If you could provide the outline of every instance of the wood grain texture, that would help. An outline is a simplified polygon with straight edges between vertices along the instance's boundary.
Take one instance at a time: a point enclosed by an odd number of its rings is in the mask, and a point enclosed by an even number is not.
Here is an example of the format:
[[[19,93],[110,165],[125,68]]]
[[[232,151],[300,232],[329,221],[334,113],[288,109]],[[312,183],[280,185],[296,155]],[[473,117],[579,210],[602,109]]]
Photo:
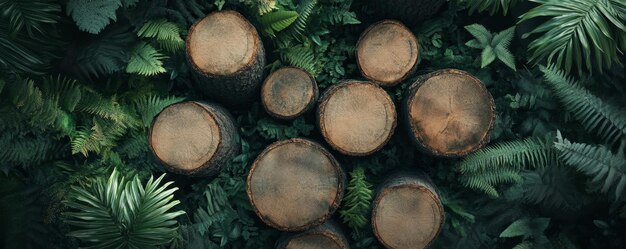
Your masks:
[[[362,33],[357,44],[356,53],[357,64],[362,75],[366,78],[383,86],[394,86],[406,78],[415,71],[417,65],[419,53],[419,44],[417,39],[410,30],[401,23],[393,20],[383,20],[372,25]]]
[[[170,171],[180,174],[195,176],[205,176],[217,174],[222,166],[238,153],[239,147],[236,137],[236,130],[233,119],[227,110],[216,104],[190,101],[174,104],[163,109],[154,119],[150,129],[149,140],[150,147],[157,159]]]
[[[186,41],[187,60],[193,69],[196,88],[212,99],[232,107],[244,107],[257,98],[263,76],[263,72],[265,65],[265,51],[256,29],[240,13],[233,11],[220,11],[214,12],[199,20],[190,27]]]
[[[397,19],[410,26],[414,26],[438,13],[445,1],[446,0],[368,0],[371,9],[375,10],[375,15],[379,18]]]
[[[378,240],[387,248],[393,249],[416,248],[427,248],[438,235],[445,220],[443,207],[441,203],[435,187],[425,175],[414,172],[400,172],[390,176],[379,188],[373,203],[372,216],[371,222],[374,233]]]
[[[284,233],[277,242],[277,249],[349,249],[349,244],[347,239],[336,222],[330,219],[320,225],[312,228],[303,232],[297,233]]]
[[[381,149],[392,136],[396,126],[397,118],[394,104],[390,97],[383,89],[372,83],[355,81],[344,81],[327,89],[320,100],[317,116],[318,126],[325,140],[336,150],[344,154],[354,156],[363,156],[371,154]]]
[[[444,69],[420,77],[408,88],[404,105],[405,122],[409,128],[410,134],[420,149],[437,156],[452,157],[464,156],[481,148],[489,141],[491,130],[495,122],[495,106],[493,98],[479,79],[463,71],[452,69]]]
[[[299,116],[313,107],[318,97],[318,88],[315,79],[305,71],[301,69],[293,67],[285,67],[272,72],[265,80],[261,89],[261,98],[264,109],[271,115],[277,118],[284,119],[292,119]]]
[[[302,231],[322,223],[336,211],[342,199],[345,186],[345,174],[333,156],[319,144],[305,139],[296,138],[277,142],[270,145],[259,155],[253,164],[247,179],[247,193],[253,208],[261,220],[270,226],[283,231]]]

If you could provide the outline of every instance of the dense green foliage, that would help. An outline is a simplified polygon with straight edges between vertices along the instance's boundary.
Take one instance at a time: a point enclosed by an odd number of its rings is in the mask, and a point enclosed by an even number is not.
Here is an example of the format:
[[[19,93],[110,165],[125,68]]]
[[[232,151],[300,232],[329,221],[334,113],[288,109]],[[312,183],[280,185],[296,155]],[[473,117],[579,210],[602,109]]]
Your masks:
[[[247,108],[230,110],[236,119],[242,151],[217,176],[208,178],[189,178],[167,173],[150,151],[147,139],[150,122],[165,106],[185,100],[205,100],[194,88],[184,52],[187,31],[194,21],[215,10],[234,9],[246,16],[261,33],[268,60],[267,72],[288,65],[300,67],[314,75],[321,91],[344,79],[361,79],[354,58],[355,45],[362,30],[378,20],[366,1],[336,0],[65,0],[0,0],[0,248],[272,248],[280,233],[262,223],[253,212],[246,195],[245,181],[250,165],[265,146],[278,140],[302,136],[323,142],[315,127],[315,115],[311,112],[292,121],[280,121],[266,114],[258,102]],[[381,248],[370,228],[371,203],[377,188],[388,174],[399,169],[418,169],[427,173],[439,189],[447,220],[434,248],[624,248],[626,227],[626,134],[624,53],[626,46],[626,4],[619,0],[503,0],[471,1],[448,1],[437,15],[411,28],[420,41],[420,58],[417,75],[444,68],[456,68],[470,72],[482,80],[496,101],[497,118],[490,145],[462,159],[435,158],[414,149],[401,126],[382,150],[367,157],[347,157],[334,153],[349,176],[344,201],[333,219],[342,222],[353,248]],[[386,89],[399,107],[405,90],[412,81],[411,77],[395,87]]]

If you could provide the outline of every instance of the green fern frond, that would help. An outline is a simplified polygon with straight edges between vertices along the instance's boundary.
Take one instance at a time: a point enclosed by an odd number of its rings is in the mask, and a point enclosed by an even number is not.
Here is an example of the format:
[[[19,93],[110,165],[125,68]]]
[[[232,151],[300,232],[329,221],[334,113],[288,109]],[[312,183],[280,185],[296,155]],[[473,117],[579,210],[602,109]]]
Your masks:
[[[535,63],[547,60],[547,64],[553,64],[569,73],[574,65],[581,74],[583,63],[588,71],[596,70],[602,72],[616,64],[621,66],[620,59],[622,51],[626,50],[626,15],[623,14],[626,9],[626,3],[622,0],[530,0],[541,5],[532,9],[520,17],[522,22],[539,17],[553,17],[528,33],[524,34],[523,38],[536,34],[542,35],[531,42],[528,49],[530,53],[529,61]]]
[[[291,11],[280,9],[278,10],[268,13],[260,17],[260,22],[263,27],[264,33],[271,37],[275,37],[277,32],[281,31],[293,24],[297,19],[299,15],[296,11]]]
[[[129,51],[136,42],[137,38],[135,34],[129,28],[121,27],[112,27],[97,36],[97,38],[79,49],[74,62],[72,70],[82,77],[89,79],[93,76],[98,77],[122,71],[128,63],[129,57]]]
[[[498,237],[505,238],[522,237],[525,239],[531,238],[536,239],[543,236],[544,232],[548,227],[550,223],[551,218],[532,218],[534,219],[527,218],[523,218],[513,222],[503,231],[501,233]]]
[[[621,199],[626,187],[626,159],[624,155],[623,146],[619,150],[618,154],[613,154],[606,146],[584,144],[580,143],[573,143],[563,138],[559,132],[554,146],[561,152],[561,157],[565,163],[574,167],[579,171],[592,178],[592,182],[601,186],[601,191],[605,193],[611,190],[614,194],[615,199]]]
[[[367,181],[363,167],[356,167],[350,174],[350,182],[348,183],[346,196],[344,198],[344,207],[339,211],[342,221],[353,229],[357,230],[357,231],[365,227],[369,222],[369,217],[368,215],[370,211],[373,192],[373,185]]]
[[[301,38],[305,36],[305,32],[311,16],[319,0],[302,0],[298,5],[296,11],[298,14],[298,16],[294,23],[291,25],[278,37],[277,42],[283,44],[288,44],[292,39],[301,40]]]
[[[119,0],[87,0],[89,1],[81,0],[69,0],[67,3],[67,14],[71,16],[76,23],[79,29],[93,34],[97,34],[101,31],[112,21],[116,21],[116,12],[118,8],[122,7],[122,2]]]
[[[535,243],[531,242],[533,241],[527,241],[527,240],[518,244],[511,249],[531,249],[536,248]]]
[[[49,99],[54,103],[58,103],[59,107],[60,107],[69,112],[74,111],[81,98],[82,94],[82,88],[78,84],[76,80],[59,75],[56,77],[52,76],[45,78],[42,87],[42,91],[44,92],[44,96]]]
[[[184,98],[172,96],[167,97],[163,98],[158,96],[152,95],[148,95],[142,97],[135,100],[135,105],[137,110],[141,117],[144,127],[149,127],[154,117],[166,107],[172,104],[180,102],[184,100]]]
[[[158,52],[155,48],[145,42],[141,42],[132,50],[131,54],[130,59],[126,68],[126,73],[134,73],[145,76],[151,76],[166,72],[162,60],[168,57]]]
[[[114,122],[119,126],[123,128],[135,127],[139,126],[140,121],[136,119],[136,117],[131,114],[127,107],[120,104],[117,100],[116,96],[106,98],[100,94],[92,90],[88,90],[83,93],[85,95],[77,105],[77,110],[79,111],[88,113]]]
[[[626,137],[626,114],[616,106],[611,105],[607,103],[600,98],[595,96],[585,89],[572,79],[567,77],[565,72],[557,70],[555,66],[551,66],[541,69],[545,76],[546,81],[553,90],[567,111],[572,113],[575,118],[590,132],[595,132],[607,143],[612,145]]]
[[[68,156],[68,148],[65,142],[50,134],[23,134],[13,131],[5,130],[0,133],[0,147],[3,148],[0,152],[0,169],[6,173],[11,169],[18,166],[26,168],[38,165],[43,162],[52,160]]]
[[[170,22],[166,19],[160,19],[156,20],[152,20],[147,22],[141,27],[137,33],[138,37],[143,38],[154,38],[158,44],[166,50],[170,52],[174,52],[179,51],[184,48],[185,43],[180,34],[180,28],[174,23]]]
[[[72,230],[68,235],[79,239],[94,248],[154,248],[169,242],[176,236],[177,222],[175,218],[183,214],[183,211],[170,211],[181,202],[174,200],[173,194],[178,188],[168,187],[174,182],[168,182],[161,185],[164,175],[155,180],[152,176],[144,186],[137,176],[128,180],[118,174],[115,169],[108,179],[99,178],[90,186],[72,186],[71,191],[64,203],[73,211],[64,213],[66,223],[72,226]]]
[[[546,141],[542,139],[533,137],[522,140],[499,143],[480,150],[466,157],[459,165],[458,169],[461,174],[461,181],[465,186],[485,193],[490,196],[495,197],[499,196],[496,186],[503,183],[522,182],[521,170],[531,168],[539,168],[548,166],[559,165],[558,156],[557,152],[550,141]]]
[[[276,0],[256,0],[256,6],[258,9],[258,14],[262,16],[267,14],[277,9]]]
[[[301,68],[305,70],[314,76],[318,75],[320,71],[322,66],[316,58],[312,47],[303,45],[297,45],[284,48],[283,47],[280,51],[281,60],[295,67]]]
[[[64,118],[63,117],[64,112],[58,106],[55,100],[50,98],[44,94],[40,88],[36,86],[34,81],[30,79],[23,79],[18,77],[16,80],[6,87],[5,93],[2,97],[7,99],[11,106],[6,106],[3,108],[10,108],[9,112],[15,112],[18,119],[27,123],[35,127],[43,128],[55,125],[58,119]]]

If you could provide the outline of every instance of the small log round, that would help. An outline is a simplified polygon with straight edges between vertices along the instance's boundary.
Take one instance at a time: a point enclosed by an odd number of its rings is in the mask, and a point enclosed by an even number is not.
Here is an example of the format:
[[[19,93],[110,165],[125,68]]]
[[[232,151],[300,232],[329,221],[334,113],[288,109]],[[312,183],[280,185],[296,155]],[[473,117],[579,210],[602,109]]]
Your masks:
[[[372,217],[371,221],[373,230],[375,235],[381,244],[390,249],[413,248],[427,248],[440,232],[445,219],[445,213],[435,187],[425,175],[411,172],[402,172],[391,176],[381,185],[373,202]]]
[[[270,226],[282,231],[302,231],[321,224],[335,212],[339,205],[343,196],[346,176],[339,164],[333,156],[319,144],[305,139],[297,138],[276,142],[268,146],[256,159],[252,166],[247,179],[247,193],[253,208],[260,219]]]
[[[227,110],[216,104],[190,101],[171,105],[162,110],[153,121],[149,135],[149,145],[155,156],[169,171],[180,174],[192,176],[208,176],[217,174],[223,165],[227,164],[239,151],[240,147],[236,135],[237,131],[232,117]]]
[[[264,109],[271,115],[277,118],[289,120],[299,116],[313,107],[318,97],[318,88],[315,79],[308,73],[301,69],[293,67],[286,67],[277,70],[270,74],[263,83],[261,90],[261,98]]]
[[[455,157],[464,156],[483,147],[490,140],[490,133],[495,121],[495,106],[493,98],[479,79],[463,71],[452,69],[444,69],[419,77],[408,89],[404,105],[406,120],[411,135],[419,148],[433,155],[448,157]]]
[[[323,224],[300,233],[287,233],[279,238],[276,249],[349,249],[349,244],[347,239],[336,222],[329,219]]]
[[[336,150],[344,154],[354,156],[363,156],[371,154],[381,149],[389,140],[393,134],[397,121],[395,106],[389,95],[380,87],[372,83],[355,81],[345,81],[339,84],[329,87],[324,93],[320,100],[317,116],[318,125],[325,140]]]
[[[383,86],[394,86],[406,78],[415,71],[418,60],[419,52],[419,44],[417,39],[410,30],[401,23],[393,20],[384,20],[372,25],[362,33],[357,44],[356,53],[357,64],[361,72],[364,77]]]
[[[412,26],[435,15],[446,1],[444,0],[369,0],[371,8],[374,10],[377,17],[382,18],[398,19],[407,24]]]
[[[197,88],[206,95],[220,102],[231,106],[240,107],[244,106],[257,98],[263,75],[263,69],[265,65],[265,54],[263,45],[255,28],[240,13],[233,11],[214,12],[199,20],[190,27],[186,41],[187,58],[193,70]]]

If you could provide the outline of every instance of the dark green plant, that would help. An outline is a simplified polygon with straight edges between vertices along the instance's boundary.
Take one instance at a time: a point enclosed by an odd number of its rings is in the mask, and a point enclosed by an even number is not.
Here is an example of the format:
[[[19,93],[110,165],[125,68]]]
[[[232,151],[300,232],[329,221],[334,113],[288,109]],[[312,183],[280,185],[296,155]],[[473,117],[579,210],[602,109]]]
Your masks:
[[[357,232],[369,224],[369,216],[371,203],[373,195],[373,185],[367,181],[365,171],[362,167],[358,167],[350,172],[350,180],[347,187],[347,192],[344,201],[344,207],[339,211],[342,221]]]
[[[521,0],[484,0],[480,1],[464,0],[455,0],[460,4],[469,7],[469,13],[471,14],[476,11],[477,12],[489,11],[489,15],[493,15],[498,12],[502,11],[503,15],[507,15],[507,12],[517,4]]]
[[[494,61],[496,58],[515,71],[516,70],[514,57],[508,48],[513,38],[515,27],[512,27],[498,33],[492,33],[483,26],[479,24],[473,24],[471,25],[465,26],[465,29],[473,35],[475,39],[468,41],[466,45],[473,48],[482,49],[481,58],[481,68],[485,67]]]
[[[550,19],[522,37],[526,38],[535,35],[541,35],[529,44],[530,55],[528,60],[535,64],[545,61],[549,64],[554,64],[557,68],[562,69],[569,73],[574,66],[581,74],[583,66],[589,71],[603,72],[615,65],[622,67],[620,57],[626,49],[626,2],[619,0],[530,0],[541,5],[520,16],[522,22],[539,17],[552,17]]]
[[[68,235],[78,238],[91,248],[151,248],[168,243],[176,236],[178,222],[174,219],[185,213],[181,211],[170,211],[181,202],[173,199],[173,194],[178,188],[167,188],[174,182],[161,183],[165,174],[155,180],[151,177],[144,186],[137,176],[127,180],[115,170],[108,179],[103,177],[95,180],[91,186],[73,186],[65,202],[71,211],[64,213],[65,221],[74,228]]]

